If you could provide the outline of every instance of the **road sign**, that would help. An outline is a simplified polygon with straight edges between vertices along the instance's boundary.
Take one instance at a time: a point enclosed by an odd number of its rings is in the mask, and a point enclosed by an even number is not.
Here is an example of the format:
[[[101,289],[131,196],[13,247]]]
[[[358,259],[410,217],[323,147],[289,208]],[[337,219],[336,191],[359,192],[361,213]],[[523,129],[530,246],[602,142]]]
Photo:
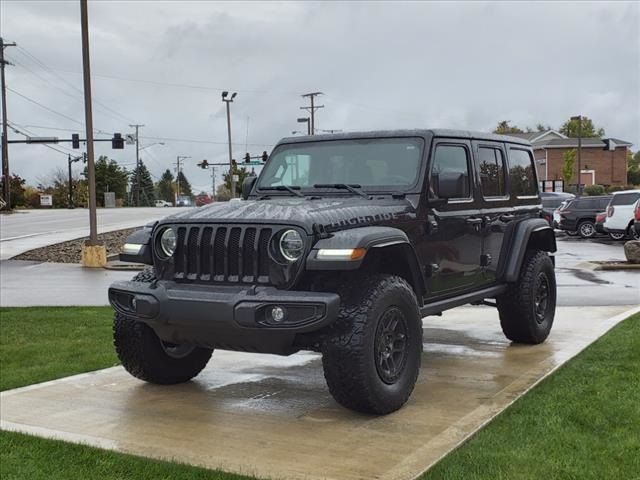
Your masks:
[[[26,142],[27,143],[58,143],[58,137],[27,137]]]
[[[136,143],[136,137],[135,133],[128,133],[130,134],[125,134],[125,141],[127,145],[132,145]]]

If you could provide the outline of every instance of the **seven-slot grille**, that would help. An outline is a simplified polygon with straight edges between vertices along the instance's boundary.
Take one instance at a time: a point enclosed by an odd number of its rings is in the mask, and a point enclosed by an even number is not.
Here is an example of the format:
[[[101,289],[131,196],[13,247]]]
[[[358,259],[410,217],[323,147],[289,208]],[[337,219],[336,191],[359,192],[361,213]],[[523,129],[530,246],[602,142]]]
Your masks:
[[[192,225],[192,226],[177,226],[177,244],[174,256],[174,276],[175,280],[217,283],[255,283],[270,284],[269,267],[270,260],[268,250],[273,231],[272,227],[225,225],[208,226]]]

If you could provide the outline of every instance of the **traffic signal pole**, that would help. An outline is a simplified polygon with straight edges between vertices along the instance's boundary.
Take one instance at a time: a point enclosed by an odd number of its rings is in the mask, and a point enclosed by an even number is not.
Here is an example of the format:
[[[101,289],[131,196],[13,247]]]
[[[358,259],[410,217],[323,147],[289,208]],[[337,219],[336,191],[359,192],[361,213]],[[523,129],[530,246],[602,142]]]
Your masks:
[[[136,206],[139,207],[140,205],[140,170],[139,149],[139,138],[138,140],[139,127],[144,127],[144,125],[138,124],[128,125],[135,128],[136,136]]]

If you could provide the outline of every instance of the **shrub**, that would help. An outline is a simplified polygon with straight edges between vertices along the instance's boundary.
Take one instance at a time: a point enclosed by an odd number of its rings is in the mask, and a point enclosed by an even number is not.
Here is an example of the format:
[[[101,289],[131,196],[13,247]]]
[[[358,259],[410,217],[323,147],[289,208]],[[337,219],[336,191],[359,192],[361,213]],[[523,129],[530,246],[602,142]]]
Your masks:
[[[605,187],[601,185],[595,184],[591,185],[585,186],[583,190],[585,195],[590,196],[597,196],[605,194]]]

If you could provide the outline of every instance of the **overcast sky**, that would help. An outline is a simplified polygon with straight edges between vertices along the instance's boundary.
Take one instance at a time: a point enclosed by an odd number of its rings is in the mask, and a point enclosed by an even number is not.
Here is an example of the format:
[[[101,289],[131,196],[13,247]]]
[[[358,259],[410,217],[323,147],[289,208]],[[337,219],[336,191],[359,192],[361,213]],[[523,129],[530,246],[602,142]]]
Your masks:
[[[610,135],[640,145],[640,6],[639,2],[565,3],[497,3],[355,2],[313,3],[94,1],[89,4],[90,39],[95,128],[105,132],[130,132],[129,123],[145,124],[140,133],[142,145],[163,141],[142,151],[142,159],[157,179],[166,168],[173,168],[176,155],[188,155],[185,172],[195,189],[210,189],[210,173],[194,165],[203,159],[220,162],[227,161],[225,109],[220,99],[221,90],[238,91],[231,113],[235,158],[268,150],[281,138],[306,127],[295,122],[303,114],[301,93],[322,91],[324,108],[317,113],[316,128],[352,131],[391,128],[459,128],[490,131],[499,120],[510,120],[522,128],[540,122],[557,127],[575,113],[589,116]],[[67,137],[84,129],[79,1],[0,1],[0,25],[3,38],[20,46],[6,48],[6,58],[15,65],[6,68],[9,121],[34,135]],[[10,145],[11,170],[33,184],[58,167],[66,168],[66,156],[40,145]],[[106,154],[131,169],[135,160],[135,147],[113,151],[108,143],[98,143],[95,154]],[[29,102],[14,91],[50,109]],[[55,146],[66,153],[70,145]],[[25,138],[11,132],[11,139]]]

